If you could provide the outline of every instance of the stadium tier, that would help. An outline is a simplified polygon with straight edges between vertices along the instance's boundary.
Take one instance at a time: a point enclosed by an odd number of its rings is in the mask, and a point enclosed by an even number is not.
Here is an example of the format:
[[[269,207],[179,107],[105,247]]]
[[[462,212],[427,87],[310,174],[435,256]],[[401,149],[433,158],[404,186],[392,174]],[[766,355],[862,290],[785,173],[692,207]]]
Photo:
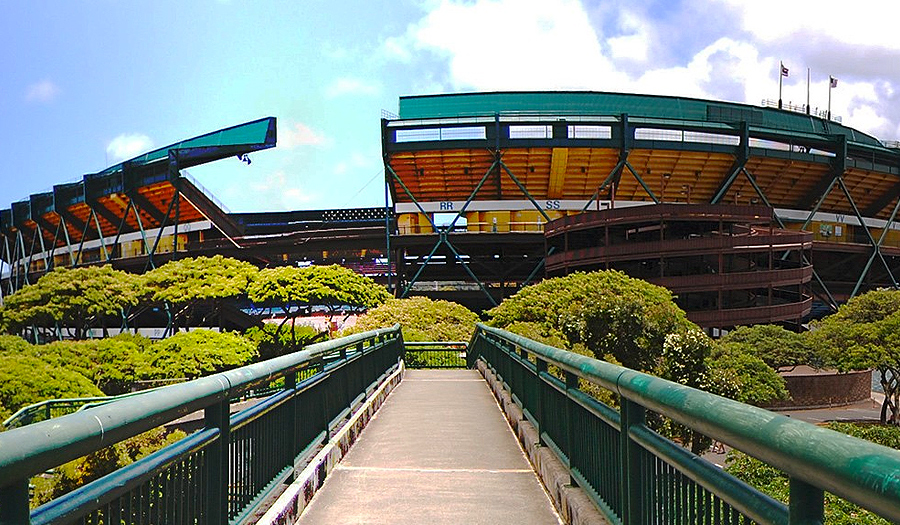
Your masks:
[[[688,98],[593,92],[510,92],[401,97],[398,117],[382,120],[385,166],[399,228],[392,240],[401,291],[440,289],[445,280],[480,289],[490,305],[541,274],[558,275],[571,271],[604,268],[616,269],[671,287],[690,317],[708,329],[760,322],[796,323],[866,289],[895,285],[900,265],[900,233],[895,222],[900,194],[900,150],[868,135],[824,118],[771,108]]]
[[[231,214],[183,170],[199,164],[275,147],[275,118],[267,118],[182,141],[18,202],[0,213],[2,293],[11,293],[53,267],[107,263],[132,271],[143,271],[174,257],[221,254],[267,266],[340,263],[387,283],[398,296],[421,294],[455,300],[480,311],[496,304],[530,282],[578,270],[615,269],[671,288],[691,318],[709,330],[762,322],[800,323],[863,291],[895,284],[900,267],[900,229],[895,222],[900,204],[900,149],[826,118],[773,108],[686,98],[591,92],[503,92],[400,97],[399,114],[382,119],[382,146],[389,201],[377,208]]]

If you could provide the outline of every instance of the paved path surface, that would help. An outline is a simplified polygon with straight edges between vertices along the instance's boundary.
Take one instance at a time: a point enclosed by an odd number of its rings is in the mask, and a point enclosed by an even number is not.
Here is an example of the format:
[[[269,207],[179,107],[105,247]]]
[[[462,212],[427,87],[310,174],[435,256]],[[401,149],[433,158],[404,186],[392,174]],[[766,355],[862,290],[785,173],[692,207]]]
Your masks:
[[[410,370],[367,427],[342,463],[333,471],[301,517],[299,523],[383,524],[560,524],[549,499],[520,448],[484,380],[474,370]]]

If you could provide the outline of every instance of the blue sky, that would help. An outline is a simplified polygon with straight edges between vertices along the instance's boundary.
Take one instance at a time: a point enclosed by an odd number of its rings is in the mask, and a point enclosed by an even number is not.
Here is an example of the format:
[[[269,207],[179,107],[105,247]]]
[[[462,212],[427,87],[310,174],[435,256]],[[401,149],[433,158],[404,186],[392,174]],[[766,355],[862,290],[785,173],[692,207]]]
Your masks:
[[[141,153],[216,129],[267,116],[279,118],[279,147],[254,154],[250,166],[231,158],[191,170],[191,174],[235,212],[383,205],[379,118],[382,108],[395,113],[400,95],[493,90],[580,89],[680,95],[759,104],[763,98],[777,99],[777,64],[782,59],[792,72],[785,81],[784,100],[799,104],[806,103],[806,67],[812,69],[811,106],[826,107],[828,75],[839,78],[831,108],[846,124],[888,140],[900,139],[900,40],[896,39],[891,3],[864,0],[824,10],[821,3],[717,0],[425,0],[364,1],[116,0],[33,1],[0,4],[0,47],[4,56],[0,81],[0,136],[6,153],[0,175],[0,207]]]

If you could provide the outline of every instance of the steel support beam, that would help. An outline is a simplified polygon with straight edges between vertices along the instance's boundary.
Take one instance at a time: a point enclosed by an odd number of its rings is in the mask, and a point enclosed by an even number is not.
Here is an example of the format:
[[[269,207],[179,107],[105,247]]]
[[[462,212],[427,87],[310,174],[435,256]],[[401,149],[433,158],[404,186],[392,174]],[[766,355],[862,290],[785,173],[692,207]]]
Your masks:
[[[655,205],[661,203],[659,199],[633,167],[626,160],[625,165],[645,191],[648,195],[653,201]]]
[[[629,124],[628,115],[624,113],[620,115],[620,143],[619,160],[616,165],[600,185],[585,205],[581,212],[586,212],[594,200],[599,200],[600,194],[606,186],[610,183],[616,184],[627,162],[633,140],[632,132]]]
[[[135,190],[126,192],[126,196],[138,206],[141,210],[145,212],[158,223],[161,223],[164,217],[162,211],[153,206],[148,199]]]
[[[875,251],[873,250],[857,281],[851,294],[851,297],[855,297],[859,290],[876,256],[881,251]],[[898,210],[900,210],[900,198],[898,198],[897,202],[893,209],[889,219],[882,232],[878,242],[878,247],[880,247],[885,239],[890,228],[896,217]],[[898,283],[892,277],[893,285],[897,289]]]
[[[112,244],[112,248],[111,252],[107,255],[107,262],[111,261],[112,257],[115,253],[116,249],[119,248],[119,252],[121,255],[121,248],[119,247],[119,243],[123,230],[127,225],[127,219],[128,213],[132,205],[132,201],[129,199],[124,210],[118,227],[116,231],[116,235],[114,239]]]
[[[134,208],[136,220],[141,236],[145,251],[149,254],[150,248],[149,243],[146,234],[143,222],[140,216],[140,209],[137,202],[133,201],[129,198]]]
[[[100,244],[104,257],[108,261],[109,259],[109,254],[107,248],[105,239],[99,219],[100,218],[92,206],[91,208],[92,214],[99,237]]]
[[[746,121],[742,121],[740,128],[740,142],[737,148],[736,158],[728,175],[722,182],[710,201],[711,204],[718,204],[723,199],[738,176],[745,168],[749,158],[749,125]]]
[[[180,192],[176,190],[171,201],[170,202],[163,220],[161,223],[152,247],[148,253],[148,260],[144,270],[155,269],[156,267],[153,257],[157,249],[165,227],[166,227],[168,220],[175,206],[179,199]]]
[[[752,186],[763,202],[765,206],[773,209],[773,218],[781,229],[787,229],[782,219],[780,218],[763,191],[759,186],[750,171],[743,167],[742,171],[745,175]],[[830,291],[824,283],[813,267],[813,277],[822,288],[827,296],[830,303],[829,305],[835,312],[837,309],[837,303],[834,299]],[[801,250],[801,261],[805,264],[812,266],[808,259],[803,255]],[[789,250],[784,257],[790,252]]]
[[[60,223],[62,230],[64,234],[65,241],[70,260],[70,266],[76,266],[76,261],[75,256],[73,251],[70,236],[68,230],[68,225],[64,216],[60,214],[58,214],[60,218]]]

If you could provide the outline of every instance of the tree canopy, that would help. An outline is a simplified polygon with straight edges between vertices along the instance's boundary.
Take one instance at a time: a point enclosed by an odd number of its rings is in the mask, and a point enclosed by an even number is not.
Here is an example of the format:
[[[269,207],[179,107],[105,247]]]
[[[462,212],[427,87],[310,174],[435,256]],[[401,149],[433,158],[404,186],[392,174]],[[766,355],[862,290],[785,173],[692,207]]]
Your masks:
[[[90,380],[78,372],[50,364],[36,357],[28,355],[13,355],[4,352],[0,357],[0,421],[4,420],[15,411],[30,404],[47,399],[103,396],[103,394]]]
[[[66,329],[70,331],[69,336],[78,339],[83,339],[91,327],[102,327],[105,320],[110,317],[121,318],[123,310],[137,304],[138,283],[135,276],[106,266],[90,266],[75,268],[57,268],[41,277],[35,284],[24,287],[7,297],[2,310],[3,320],[7,330],[18,333],[24,328],[32,325],[47,328]]]
[[[354,327],[344,332],[347,334],[387,327],[399,322],[402,326],[404,341],[468,341],[471,337],[478,319],[477,315],[463,306],[453,302],[442,300],[434,300],[424,297],[412,297],[404,299],[391,299],[380,306],[370,310],[358,319]]]
[[[589,273],[578,272],[563,277],[548,279],[523,289],[487,313],[492,325],[503,328],[519,323],[531,323],[547,337],[557,337],[565,340],[567,350],[579,344],[591,349],[598,358],[610,356],[627,367],[650,372],[657,370],[666,337],[670,334],[683,334],[697,327],[686,318],[685,313],[675,305],[671,292],[666,289],[626,275],[617,271],[602,271]]]
[[[741,402],[757,406],[763,406],[773,401],[787,399],[789,396],[784,379],[771,366],[761,359],[748,343],[724,342],[719,340],[706,360],[709,375],[705,389]]]
[[[806,338],[801,334],[790,331],[780,326],[774,325],[756,325],[739,327],[725,335],[720,341],[724,343],[744,343],[743,349],[761,359],[769,366],[776,370],[785,369],[791,369],[799,365],[809,365],[815,360],[814,354]]]
[[[249,287],[249,298],[256,303],[267,303],[324,306],[333,311],[345,306],[357,309],[366,309],[376,307],[389,299],[390,295],[385,288],[369,278],[338,265],[329,266],[281,267],[261,270]]]
[[[180,332],[170,337],[156,342],[151,346],[145,362],[138,371],[138,376],[142,379],[168,379],[183,378],[192,379],[248,364],[256,357],[256,347],[252,342],[235,333],[225,332],[221,333],[209,330],[195,330],[187,332]]]
[[[175,306],[198,301],[213,301],[236,297],[246,294],[249,285],[258,271],[253,264],[217,255],[212,257],[185,258],[171,261],[144,274],[141,279],[144,297],[154,302],[167,302]]]
[[[837,312],[814,324],[809,337],[812,344],[826,365],[842,370],[861,370],[873,368],[878,371],[885,398],[881,413],[881,421],[900,425],[900,290],[875,290],[853,298],[839,308]]]
[[[298,344],[294,320],[299,315],[310,312],[313,307],[320,306],[326,308],[331,316],[345,308],[351,311],[361,311],[378,306],[391,297],[385,288],[369,278],[337,265],[328,266],[284,267],[262,269],[249,286],[248,295],[251,301],[257,304],[271,305],[279,307],[285,316],[273,335],[273,342],[280,341],[283,327],[290,321],[291,333],[291,342],[294,347]]]

